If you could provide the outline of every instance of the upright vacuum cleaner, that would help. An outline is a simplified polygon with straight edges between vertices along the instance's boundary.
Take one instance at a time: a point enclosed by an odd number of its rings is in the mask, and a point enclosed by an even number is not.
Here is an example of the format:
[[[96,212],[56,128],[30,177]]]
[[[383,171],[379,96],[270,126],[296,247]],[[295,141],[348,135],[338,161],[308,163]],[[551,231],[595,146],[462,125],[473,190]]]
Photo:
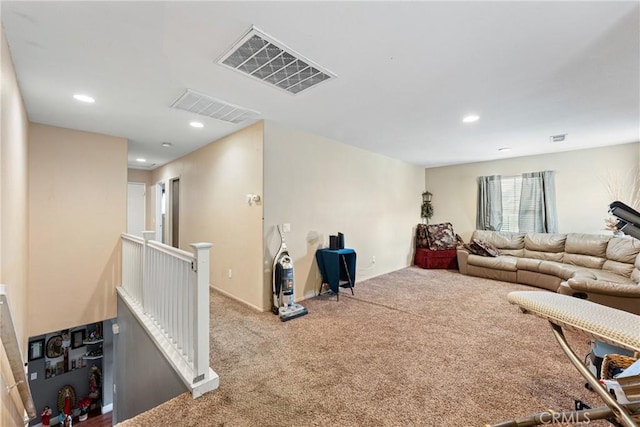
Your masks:
[[[302,306],[294,302],[294,275],[293,262],[288,252],[283,233],[279,225],[277,226],[281,239],[281,244],[278,251],[275,256],[273,266],[273,278],[272,282],[273,300],[272,312],[278,315],[283,322],[308,314],[308,310]]]

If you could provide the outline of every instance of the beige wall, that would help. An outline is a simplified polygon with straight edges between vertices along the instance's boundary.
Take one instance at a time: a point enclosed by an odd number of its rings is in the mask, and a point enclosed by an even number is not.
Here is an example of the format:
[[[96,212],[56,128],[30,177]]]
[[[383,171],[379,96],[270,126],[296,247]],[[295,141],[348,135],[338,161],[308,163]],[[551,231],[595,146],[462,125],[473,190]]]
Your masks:
[[[211,252],[211,270],[210,281],[213,287],[256,308],[262,308],[262,204],[249,206],[246,200],[246,194],[262,194],[263,159],[263,124],[260,122],[208,145],[153,171],[152,182],[167,181],[176,177],[180,177],[180,236],[179,243],[181,248],[190,251],[189,243],[209,242],[214,245]],[[233,277],[227,277],[230,269]],[[150,198],[155,199],[155,190]]]
[[[152,179],[152,171],[146,170],[128,169],[127,174],[127,182],[145,183],[145,222],[146,230],[153,230],[154,218],[154,210],[152,196],[152,192],[155,191]]]
[[[29,276],[28,296],[29,335],[35,335],[102,320],[116,316],[116,298],[115,287],[120,285],[120,234],[126,229],[127,171],[127,139],[36,124],[31,124],[29,130]]]
[[[271,295],[271,264],[281,241],[275,228],[277,224],[289,223],[292,231],[285,236],[289,252],[295,263],[295,296],[297,300],[314,295],[321,281],[315,260],[316,248],[328,246],[330,234],[344,233],[346,246],[357,251],[357,281],[399,269],[412,264],[414,228],[420,220],[421,194],[424,190],[424,169],[419,167],[311,134],[290,130],[271,122],[265,122],[264,224],[265,246],[263,307],[269,308]]]
[[[430,223],[451,221],[455,231],[467,241],[475,228],[477,196],[476,177],[481,176],[499,174],[510,175],[546,170],[556,170],[556,182],[558,221],[559,232],[607,233],[604,227],[608,204],[612,201],[606,189],[605,181],[613,176],[623,180],[628,179],[640,165],[640,143],[635,143],[598,148],[476,163],[461,165],[426,169],[425,174],[426,187],[433,195],[434,216]]]
[[[22,354],[26,357],[28,336],[27,327],[27,282],[28,248],[27,244],[28,230],[27,218],[28,206],[28,165],[28,121],[16,77],[10,53],[4,33],[4,28],[0,25],[1,50],[0,54],[1,72],[0,91],[1,95],[0,152],[0,284],[5,284],[14,323]],[[12,375],[5,360],[4,349],[0,348],[0,425],[4,426],[17,425],[22,416],[22,405],[17,403],[17,388],[8,393],[5,386],[8,381],[13,385]]]

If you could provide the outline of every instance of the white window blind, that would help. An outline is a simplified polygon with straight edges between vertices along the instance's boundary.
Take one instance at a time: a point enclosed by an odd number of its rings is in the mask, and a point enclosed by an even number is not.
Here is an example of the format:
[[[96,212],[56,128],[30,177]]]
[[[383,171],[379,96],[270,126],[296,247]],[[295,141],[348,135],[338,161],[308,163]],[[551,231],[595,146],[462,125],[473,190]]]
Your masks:
[[[522,181],[522,176],[509,176],[501,178],[501,189],[503,216],[502,226],[500,231],[519,232],[518,219]]]

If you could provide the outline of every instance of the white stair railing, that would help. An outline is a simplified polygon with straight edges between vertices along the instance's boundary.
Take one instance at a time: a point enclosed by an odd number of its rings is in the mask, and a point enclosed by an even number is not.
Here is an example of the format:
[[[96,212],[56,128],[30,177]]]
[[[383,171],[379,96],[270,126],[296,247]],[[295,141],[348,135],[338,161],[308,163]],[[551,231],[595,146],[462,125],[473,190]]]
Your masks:
[[[26,414],[25,423],[36,418],[36,412],[25,369],[22,355],[9,305],[5,286],[0,284],[0,338],[7,357],[13,378],[13,382],[7,385],[7,392],[16,387]]]
[[[143,232],[144,239],[126,234],[122,235],[123,273],[122,284],[118,291],[134,314],[139,318],[158,347],[162,351],[190,389],[194,398],[218,386],[218,376],[209,366],[209,256],[212,245],[208,243],[195,243],[190,245],[194,250],[194,254],[152,240],[155,232]]]

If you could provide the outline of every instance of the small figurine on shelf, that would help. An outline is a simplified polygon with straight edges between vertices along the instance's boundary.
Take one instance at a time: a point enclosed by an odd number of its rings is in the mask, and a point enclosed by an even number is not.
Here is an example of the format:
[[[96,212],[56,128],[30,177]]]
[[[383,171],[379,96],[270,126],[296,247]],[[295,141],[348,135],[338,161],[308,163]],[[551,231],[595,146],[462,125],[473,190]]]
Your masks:
[[[50,419],[52,414],[52,410],[49,406],[45,406],[43,410],[40,415],[41,417],[41,423],[43,427],[49,427],[50,425]]]
[[[89,378],[89,399],[98,399],[100,392],[99,388],[101,384],[102,377],[100,369],[95,365],[91,367]]]
[[[64,427],[72,427],[72,416],[69,414],[63,414],[61,413],[59,417],[60,419],[61,417],[60,424]]]
[[[63,414],[67,415],[71,415],[72,414],[72,410],[71,408],[73,404],[71,400],[71,397],[70,392],[68,388],[66,388],[64,394]]]
[[[101,331],[101,326],[98,330],[98,328],[90,333],[88,337],[85,341],[88,342],[92,342],[99,341],[103,339]]]

